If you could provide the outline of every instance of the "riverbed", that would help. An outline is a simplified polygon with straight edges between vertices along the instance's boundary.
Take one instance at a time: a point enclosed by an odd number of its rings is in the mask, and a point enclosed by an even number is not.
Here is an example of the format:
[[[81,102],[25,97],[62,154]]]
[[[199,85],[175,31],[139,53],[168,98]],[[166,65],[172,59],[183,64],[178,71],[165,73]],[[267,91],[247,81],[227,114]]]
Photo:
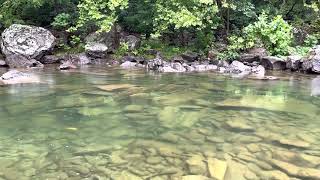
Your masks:
[[[58,71],[53,68],[47,68],[33,72],[41,77],[42,83],[4,86],[0,86],[0,180],[49,179],[84,179],[101,180],[105,179],[134,180],[144,179],[153,180],[176,180],[185,179],[198,180],[213,179],[236,180],[275,179],[279,180],[320,179],[320,76],[285,73],[272,75],[281,76],[280,80],[268,81],[235,78],[215,73],[184,73],[179,74],[165,73],[152,73],[141,70],[126,70],[117,68],[88,66],[77,70],[67,71]]]

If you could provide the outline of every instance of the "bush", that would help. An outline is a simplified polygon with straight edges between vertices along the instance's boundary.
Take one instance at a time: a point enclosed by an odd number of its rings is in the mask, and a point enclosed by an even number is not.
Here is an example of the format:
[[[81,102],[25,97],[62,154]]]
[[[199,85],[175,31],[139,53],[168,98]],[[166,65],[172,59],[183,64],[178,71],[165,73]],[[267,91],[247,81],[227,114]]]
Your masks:
[[[254,23],[249,25],[242,30],[242,36],[232,36],[228,38],[229,44],[227,52],[228,53],[224,52],[220,57],[229,58],[235,58],[239,52],[255,47],[255,46],[260,47],[265,47],[271,55],[278,55],[276,56],[288,55],[290,51],[293,38],[292,26],[287,23],[287,22],[283,20],[281,16],[276,16],[273,20],[269,20],[266,14],[264,13],[259,16],[258,20]]]

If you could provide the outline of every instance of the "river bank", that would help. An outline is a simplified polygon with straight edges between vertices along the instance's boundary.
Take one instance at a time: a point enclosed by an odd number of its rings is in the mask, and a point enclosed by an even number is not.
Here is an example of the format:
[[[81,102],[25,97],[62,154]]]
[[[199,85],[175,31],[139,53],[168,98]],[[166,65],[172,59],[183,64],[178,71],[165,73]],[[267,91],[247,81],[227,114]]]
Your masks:
[[[315,46],[305,58],[297,55],[279,58],[279,57],[268,56],[268,52],[262,48],[256,48],[244,53],[237,59],[230,61],[222,60],[218,60],[216,54],[219,51],[211,52],[206,56],[191,52],[186,52],[181,54],[177,54],[168,59],[167,57],[163,57],[161,51],[151,49],[145,50],[146,56],[138,56],[133,54],[134,50],[138,48],[141,40],[136,36],[124,34],[120,32],[112,32],[101,34],[92,34],[87,37],[84,52],[76,54],[55,54],[56,43],[57,39],[47,30],[42,28],[16,24],[5,30],[2,34],[1,48],[4,56],[0,57],[0,65],[4,67],[8,66],[11,68],[42,68],[47,64],[60,64],[59,69],[64,70],[75,69],[83,65],[92,64],[99,64],[105,66],[118,66],[129,69],[134,68],[144,68],[150,71],[157,72],[173,73],[214,71],[240,78],[251,78],[263,80],[274,80],[279,77],[273,77],[265,76],[266,71],[292,71],[316,74],[320,72],[320,46]],[[114,38],[120,36],[120,41],[127,45],[127,53],[124,52],[119,58],[112,55],[120,47],[116,43]]]

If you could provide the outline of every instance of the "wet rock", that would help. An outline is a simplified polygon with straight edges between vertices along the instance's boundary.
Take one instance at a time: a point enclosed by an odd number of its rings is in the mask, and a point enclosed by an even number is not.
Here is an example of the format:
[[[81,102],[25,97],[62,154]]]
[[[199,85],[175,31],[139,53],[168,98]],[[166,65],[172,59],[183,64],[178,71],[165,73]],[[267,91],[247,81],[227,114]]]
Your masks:
[[[84,53],[80,53],[78,54],[69,54],[64,57],[64,61],[61,62],[66,63],[67,63],[67,62],[72,64],[75,65],[85,65],[90,64],[92,63],[90,58]]]
[[[310,147],[310,143],[299,140],[294,140],[282,138],[283,139],[279,139],[278,142],[283,145],[288,146],[299,148],[306,148]]]
[[[298,177],[304,179],[320,179],[320,170],[311,168],[299,167],[289,163],[273,159],[269,160],[269,162],[274,166],[278,168],[282,171],[286,173],[291,176]]]
[[[286,68],[286,62],[281,58],[276,57],[272,56],[267,56],[262,58],[260,63],[265,69],[270,70],[285,70]]]
[[[235,131],[240,131],[251,132],[255,131],[253,127],[249,125],[243,120],[230,120],[226,122],[226,124],[227,128],[228,128]]]
[[[294,56],[289,56],[287,57],[286,68],[291,70],[294,71],[299,71],[297,70],[301,69],[302,65],[302,57],[299,55],[292,55]]]
[[[59,63],[64,60],[64,57],[63,56],[51,55],[47,55],[45,56],[39,60],[42,64],[52,64]]]
[[[195,155],[191,157],[190,157],[186,162],[188,166],[189,172],[192,174],[202,175],[206,175],[207,170],[206,165],[204,162],[204,157],[201,155]]]
[[[39,59],[47,52],[53,49],[55,40],[55,37],[47,30],[43,28],[39,27],[24,25],[17,24],[13,24],[2,33],[1,40],[1,45],[2,53],[7,57],[13,55],[19,55],[24,57],[28,59]],[[25,64],[24,59],[21,59],[20,62],[21,65]],[[7,62],[9,65],[11,63]]]
[[[192,65],[192,70],[188,70],[191,71],[195,71],[199,72],[210,71],[217,70],[218,68],[218,66],[214,65],[208,65],[200,64],[198,65]]]
[[[157,53],[156,58],[148,61],[147,64],[147,70],[158,71],[159,71],[159,68],[164,66],[164,62],[165,63],[160,54],[161,53]]]
[[[309,155],[302,153],[294,153],[294,152],[277,149],[273,149],[272,152],[272,157],[275,159],[282,161],[290,162],[295,163],[295,164],[300,166],[313,168],[319,165],[320,165],[320,157]]]
[[[139,64],[135,62],[126,61],[120,65],[120,67],[125,68],[135,68],[139,67]]]
[[[249,152],[254,153],[261,151],[261,150],[258,144],[253,143],[246,146],[246,148],[247,148]]]
[[[96,58],[104,58],[106,57],[108,52],[108,48],[105,44],[101,43],[96,43],[90,42],[92,43],[87,43],[85,46],[85,52],[90,56]]]
[[[17,54],[13,54],[11,55],[7,55],[5,60],[7,65],[12,68],[43,68],[43,64],[37,60],[28,58],[22,55]]]
[[[0,82],[4,84],[16,84],[33,83],[40,83],[40,78],[38,76],[28,73],[21,72],[16,70],[10,70],[10,71],[4,74],[0,77]]]
[[[85,148],[81,148],[81,150],[75,152],[72,154],[76,156],[91,155],[96,155],[100,153],[107,153],[111,151],[112,149],[112,147],[107,145],[91,145],[93,146],[89,146]]]
[[[185,175],[187,176],[183,176],[182,175],[181,180],[209,180],[211,179],[205,176],[199,175]]]
[[[139,105],[129,105],[124,108],[124,112],[132,113],[136,113],[143,112],[144,111],[144,107]]]
[[[164,160],[160,157],[158,156],[151,156],[153,157],[149,157],[146,159],[146,163],[154,165],[159,164]]]
[[[314,47],[310,52],[307,59],[304,60],[302,64],[302,70],[308,73],[320,73],[320,45],[318,45]]]
[[[288,175],[280,171],[276,170],[273,170],[269,171],[262,171],[260,174],[261,178],[265,179],[280,180],[291,180]]]
[[[265,72],[266,72],[264,67],[260,65],[256,67],[253,67],[251,71],[251,75],[259,78],[264,78],[265,76]]]
[[[59,66],[60,71],[61,70],[65,70],[76,69],[77,68],[76,65],[73,64],[69,61],[67,61],[65,62]]]
[[[186,70],[184,66],[182,64],[178,63],[164,63],[163,66],[158,68],[158,72],[170,73],[179,72],[185,72]]]
[[[138,88],[135,85],[131,84],[109,84],[111,85],[106,85],[98,86],[99,89],[106,91],[111,91],[125,89],[129,89]]]
[[[225,175],[227,170],[227,162],[221,160],[210,158],[208,160],[208,167],[209,173],[211,177],[216,179],[219,180],[224,180]]]
[[[251,67],[245,65],[241,62],[237,61],[234,61],[227,67],[225,72],[233,74],[238,74],[249,75],[251,71]]]
[[[224,139],[223,139],[219,137],[212,136],[208,136],[207,138],[206,136],[206,140],[210,142],[217,143],[224,143],[225,142]]]

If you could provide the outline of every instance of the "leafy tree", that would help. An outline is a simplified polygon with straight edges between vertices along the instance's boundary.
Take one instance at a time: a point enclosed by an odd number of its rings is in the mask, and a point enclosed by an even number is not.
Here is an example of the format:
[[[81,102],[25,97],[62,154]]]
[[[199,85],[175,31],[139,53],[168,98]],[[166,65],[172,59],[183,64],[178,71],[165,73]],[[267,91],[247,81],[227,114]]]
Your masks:
[[[69,31],[75,31],[80,29],[80,28],[97,27],[99,32],[106,32],[110,31],[112,27],[115,23],[117,20],[119,10],[120,11],[125,9],[128,5],[128,0],[83,0],[78,4],[79,16],[76,26],[70,28]]]

